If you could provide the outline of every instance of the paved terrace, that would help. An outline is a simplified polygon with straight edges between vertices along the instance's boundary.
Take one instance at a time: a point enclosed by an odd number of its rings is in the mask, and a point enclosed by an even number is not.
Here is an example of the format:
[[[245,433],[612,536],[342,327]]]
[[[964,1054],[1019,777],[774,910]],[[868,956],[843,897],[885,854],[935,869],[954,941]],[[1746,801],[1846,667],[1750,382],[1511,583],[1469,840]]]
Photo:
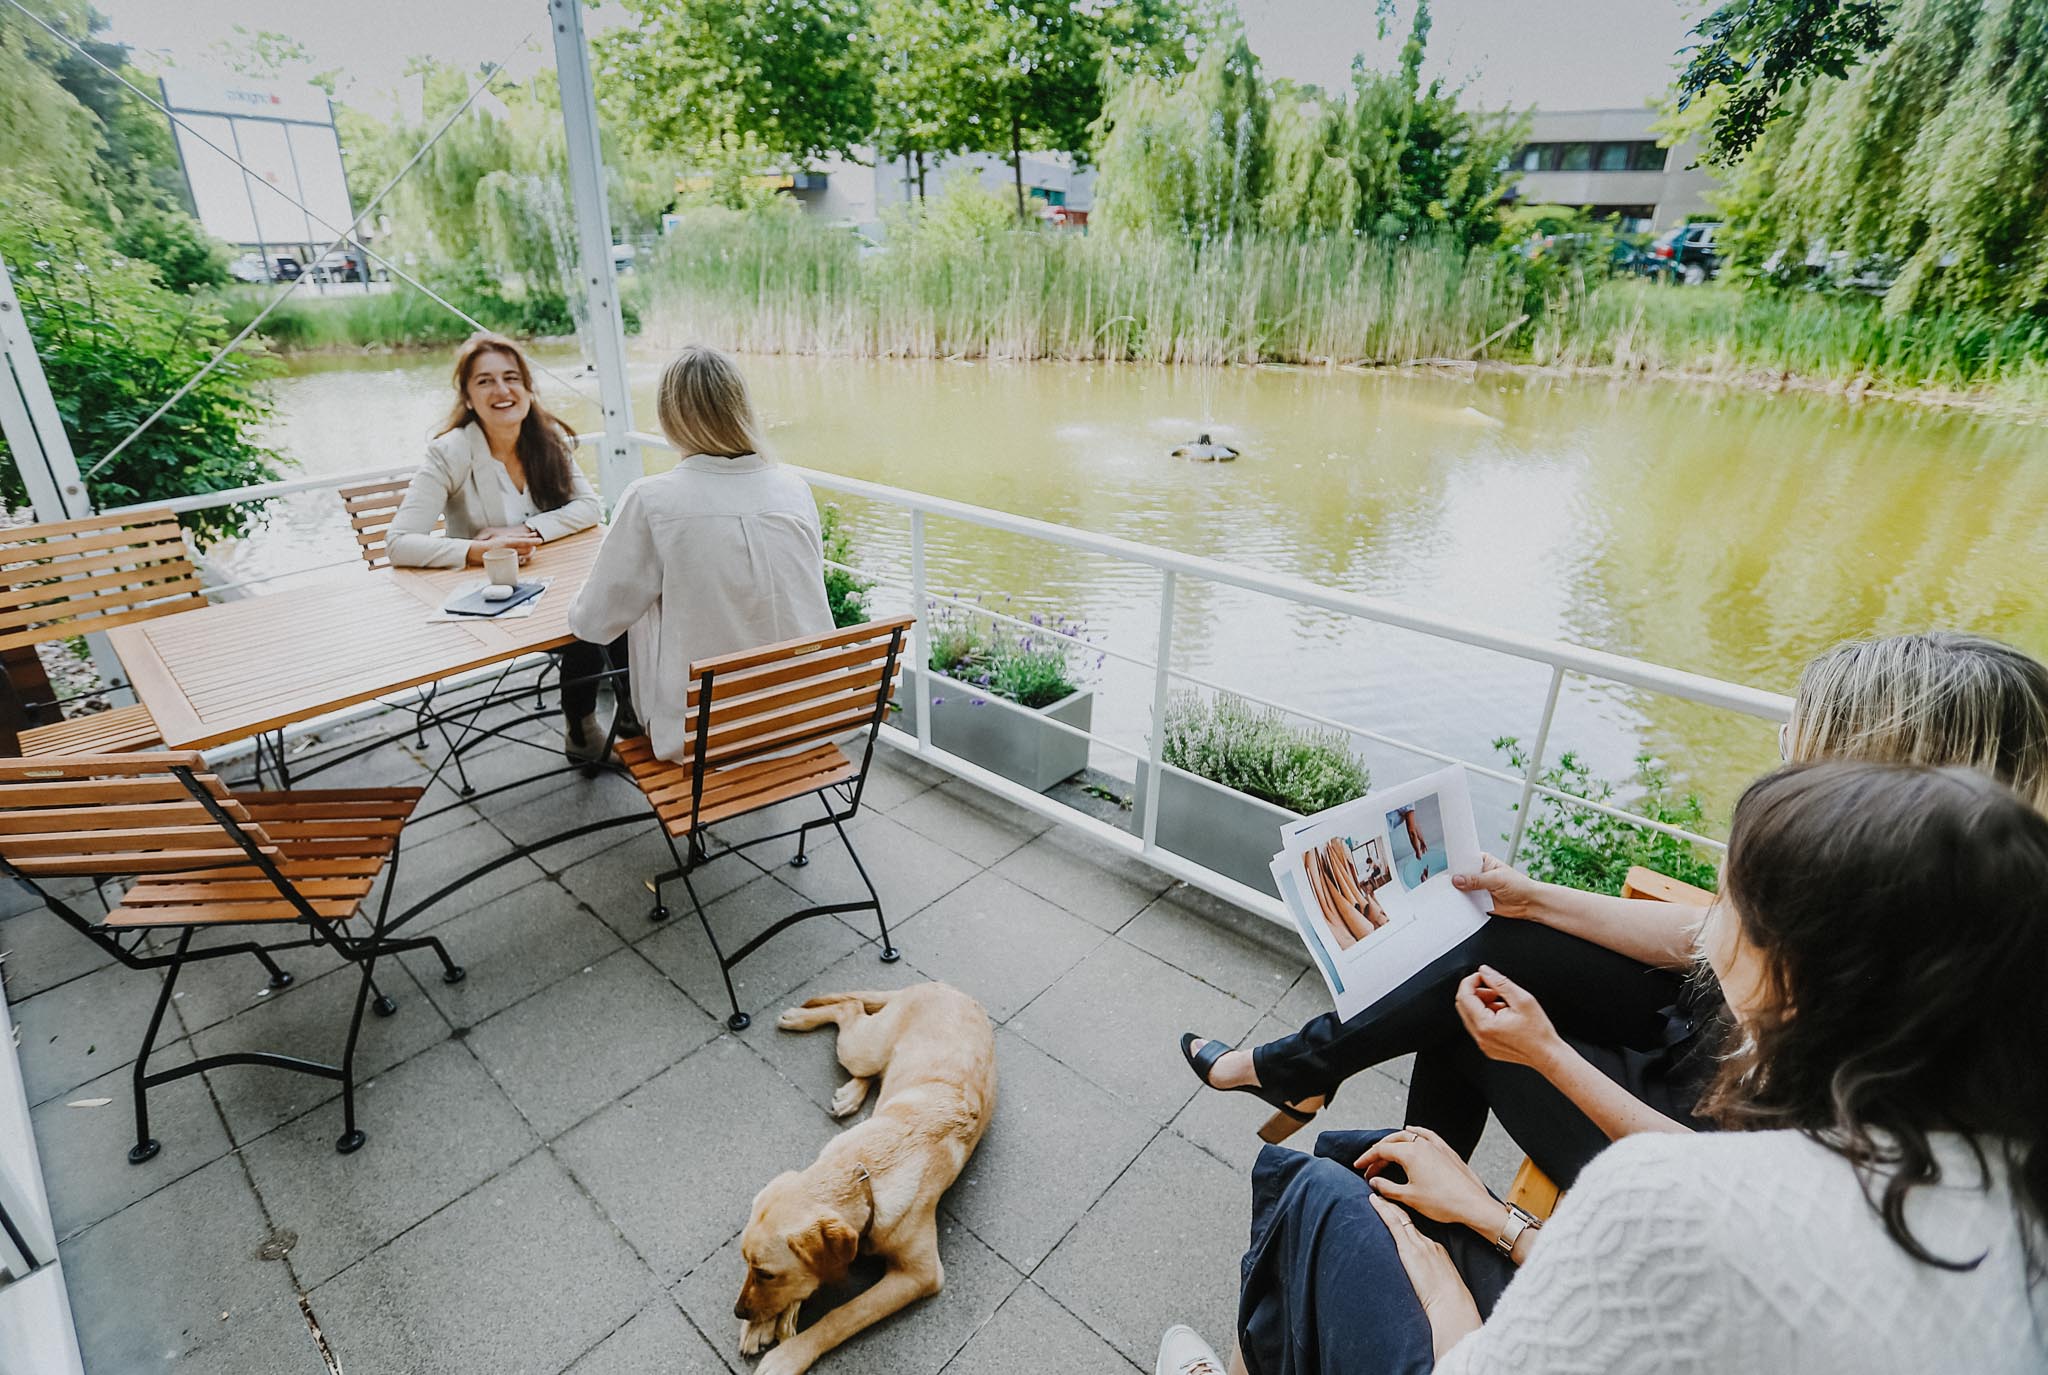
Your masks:
[[[881,965],[872,931],[822,917],[781,935],[737,971],[753,1028],[726,1033],[717,967],[677,885],[674,921],[651,925],[645,880],[668,863],[651,822],[600,833],[498,869],[414,923],[444,937],[470,977],[445,987],[423,951],[377,971],[400,1011],[365,1021],[359,1064],[363,1151],[336,1155],[340,1111],[329,1083],[245,1066],[174,1083],[151,1095],[159,1158],[132,1168],[128,1068],[155,996],[156,976],[114,966],[45,910],[0,909],[0,950],[85,1364],[94,1375],[176,1370],[221,1375],[561,1372],[744,1372],[731,1307],[741,1275],[736,1238],[754,1191],[777,1171],[804,1166],[837,1129],[825,1107],[840,1078],[830,1032],[780,1033],[774,1012],[815,993],[944,979],[980,998],[996,1023],[1001,1095],[991,1130],[942,1211],[946,1290],[825,1358],[833,1375],[1046,1371],[1075,1375],[1149,1373],[1161,1328],[1182,1319],[1228,1342],[1261,1104],[1198,1091],[1174,1050],[1181,1029],[1263,1041],[1328,1006],[1323,988],[1288,934],[1020,811],[909,757],[882,747],[853,835],[889,906],[903,961]],[[297,986],[271,995],[253,961],[202,964],[182,974],[163,1062],[241,1047],[337,1055],[357,979],[325,954],[296,954]],[[642,810],[631,786],[611,775],[512,792],[408,829],[397,897],[424,894],[485,859],[579,821]],[[836,840],[799,871],[767,849],[701,870],[713,922],[727,940],[854,878]],[[1341,1127],[1397,1124],[1404,1097],[1400,1066],[1354,1080],[1325,1121]],[[397,744],[307,784],[408,784],[428,777],[420,759]],[[486,788],[545,764],[529,745],[510,740],[474,757],[471,774]],[[1494,1130],[1478,1163],[1499,1188],[1518,1158]],[[422,809],[455,800],[439,786]]]

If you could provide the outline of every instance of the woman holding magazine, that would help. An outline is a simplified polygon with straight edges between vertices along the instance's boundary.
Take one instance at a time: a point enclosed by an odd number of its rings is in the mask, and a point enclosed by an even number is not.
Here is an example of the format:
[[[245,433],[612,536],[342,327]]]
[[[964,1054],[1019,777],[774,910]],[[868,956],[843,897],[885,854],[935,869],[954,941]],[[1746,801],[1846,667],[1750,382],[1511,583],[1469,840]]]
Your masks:
[[[1703,1106],[1719,1133],[1637,1136],[1600,1155],[1545,1225],[1514,1217],[1432,1132],[1325,1133],[1314,1157],[1267,1146],[1254,1169],[1254,1212],[1231,1369],[1255,1375],[1559,1375],[1611,1371],[1842,1375],[1949,1370],[2002,1375],[2048,1370],[2048,1083],[2039,1063],[2048,1017],[2037,983],[2048,956],[2048,817],[1975,769],[1837,762],[1787,766],[1750,786],[1736,807],[1720,893],[1696,937],[1740,1034],[1714,1073]],[[1223,1362],[1186,1327],[1162,1340],[1159,1375],[1223,1375]]]
[[[1281,1111],[1287,1132],[1304,1125],[1350,1074],[1414,1053],[1406,1121],[1430,1129],[1460,1157],[1470,1158],[1491,1110],[1538,1167],[1563,1188],[1613,1139],[1644,1130],[1689,1130],[1710,1126],[1694,1110],[1714,1074],[1724,1019],[1719,989],[1708,978],[1689,978],[1698,908],[1589,894],[1534,880],[1491,859],[1479,873],[1454,876],[1459,888],[1489,894],[1495,919],[1393,993],[1348,1020],[1324,1013],[1291,1035],[1245,1051],[1189,1035],[1182,1054],[1208,1087],[1253,1093]],[[1973,767],[2000,780],[2036,809],[2048,813],[2048,666],[1986,637],[1934,632],[1843,644],[1816,659],[1803,673],[1781,746],[1789,761],[1849,759]]]

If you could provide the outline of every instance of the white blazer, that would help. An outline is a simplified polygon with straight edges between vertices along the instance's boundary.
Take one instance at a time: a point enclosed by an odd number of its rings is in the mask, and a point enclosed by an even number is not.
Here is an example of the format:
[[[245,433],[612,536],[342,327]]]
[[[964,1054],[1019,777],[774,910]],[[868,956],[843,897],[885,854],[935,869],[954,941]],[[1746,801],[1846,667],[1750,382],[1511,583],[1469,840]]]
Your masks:
[[[395,567],[462,567],[467,560],[467,543],[479,529],[520,524],[509,516],[503,500],[502,465],[494,458],[481,428],[475,421],[435,438],[428,446],[425,461],[412,478],[386,533],[388,557]],[[595,526],[600,518],[599,495],[571,460],[572,500],[524,520],[547,543]],[[432,533],[437,519],[446,521],[446,536]]]
[[[733,458],[693,455],[669,472],[636,480],[621,498],[591,574],[568,611],[569,628],[583,640],[605,644],[628,632],[633,697],[657,757],[681,759],[688,727],[687,695],[691,662],[828,631],[834,627],[824,590],[820,525],[815,499],[801,477],[756,454]]]

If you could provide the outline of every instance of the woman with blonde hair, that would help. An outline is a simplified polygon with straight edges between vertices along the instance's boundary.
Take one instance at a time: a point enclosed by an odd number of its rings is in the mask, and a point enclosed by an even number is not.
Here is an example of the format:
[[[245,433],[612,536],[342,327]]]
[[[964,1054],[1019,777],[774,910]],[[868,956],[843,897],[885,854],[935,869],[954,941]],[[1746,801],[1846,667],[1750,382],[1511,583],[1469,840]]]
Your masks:
[[[832,630],[834,624],[825,596],[820,519],[808,484],[765,454],[761,422],[734,360],[714,349],[692,345],[669,364],[658,385],[658,413],[663,432],[683,457],[675,469],[634,482],[622,497],[591,575],[569,610],[570,629],[587,641],[606,642],[627,634],[634,694],[658,757],[680,760],[686,743],[689,666],[693,661]]]
[[[455,404],[441,423],[386,532],[387,555],[394,566],[448,568],[480,565],[489,550],[509,547],[523,564],[540,545],[592,528],[601,517],[597,494],[573,460],[573,433],[536,399],[530,365],[516,342],[497,334],[477,333],[458,350],[453,369]],[[590,740],[587,726],[595,707],[598,678],[607,664],[604,652],[596,646],[570,646],[562,660],[565,750],[573,760],[594,759],[593,744],[601,751],[602,734]],[[618,724],[625,734],[638,732],[626,711]],[[445,522],[445,534],[433,533],[436,522]]]

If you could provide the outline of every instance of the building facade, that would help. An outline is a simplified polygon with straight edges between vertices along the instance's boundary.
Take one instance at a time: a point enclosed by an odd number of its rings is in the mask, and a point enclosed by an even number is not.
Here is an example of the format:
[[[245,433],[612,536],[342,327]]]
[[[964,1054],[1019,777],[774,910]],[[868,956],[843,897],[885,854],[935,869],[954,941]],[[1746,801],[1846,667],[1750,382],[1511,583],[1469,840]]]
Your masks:
[[[1537,111],[1532,116],[1528,141],[1516,157],[1516,198],[1524,204],[1552,204],[1589,208],[1596,217],[1619,216],[1625,229],[1634,232],[1657,231],[1716,215],[1708,198],[1717,185],[1711,173],[1697,165],[1699,149],[1689,141],[1668,149],[1660,146],[1651,126],[1659,114],[1652,109],[1611,109],[1607,110]]]
[[[889,206],[912,203],[918,196],[917,171],[909,159],[865,163],[835,158],[818,163],[815,169],[790,178],[785,190],[809,211],[833,223],[848,225],[876,238],[882,234],[884,212]],[[1093,202],[1095,170],[1077,165],[1072,155],[1031,151],[1021,158],[1025,196],[1041,201],[1042,212],[1069,225],[1083,225]],[[936,198],[950,181],[963,175],[973,177],[984,189],[1006,196],[1014,195],[1014,174],[1007,157],[993,154],[965,154],[926,160],[923,181],[926,194]]]

